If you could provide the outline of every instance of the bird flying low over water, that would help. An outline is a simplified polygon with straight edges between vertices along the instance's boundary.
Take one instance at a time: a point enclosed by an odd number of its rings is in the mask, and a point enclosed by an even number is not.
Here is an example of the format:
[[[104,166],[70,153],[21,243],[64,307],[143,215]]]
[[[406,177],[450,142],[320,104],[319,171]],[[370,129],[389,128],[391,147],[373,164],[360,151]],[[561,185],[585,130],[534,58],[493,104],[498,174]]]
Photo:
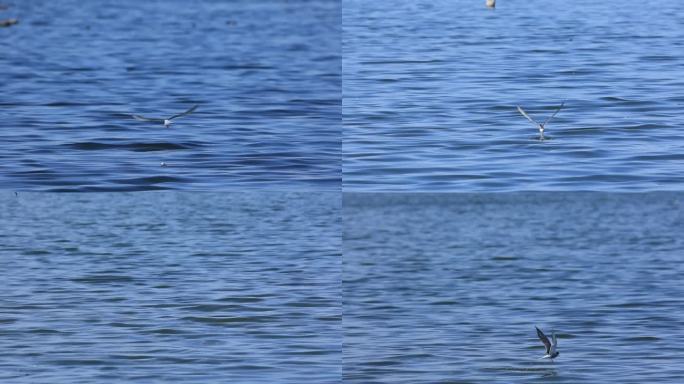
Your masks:
[[[542,123],[539,123],[533,119],[519,106],[517,106],[517,110],[527,119],[538,127],[540,134],[539,140],[542,141],[545,139],[544,136],[544,132],[546,124],[563,108],[565,101],[563,101],[559,107],[547,120]]]
[[[535,326],[536,332],[537,330],[537,335],[545,347],[545,355],[541,358],[547,358],[552,359],[556,358],[559,354],[557,350],[557,341],[556,337],[555,332],[552,332],[552,341],[550,341],[548,337],[538,328]]]
[[[189,114],[196,110],[199,105],[194,105],[189,109],[184,112],[177,114],[165,119],[163,118],[152,118],[134,114],[130,115],[135,119],[141,121],[161,123],[167,128],[172,124],[172,120]]]

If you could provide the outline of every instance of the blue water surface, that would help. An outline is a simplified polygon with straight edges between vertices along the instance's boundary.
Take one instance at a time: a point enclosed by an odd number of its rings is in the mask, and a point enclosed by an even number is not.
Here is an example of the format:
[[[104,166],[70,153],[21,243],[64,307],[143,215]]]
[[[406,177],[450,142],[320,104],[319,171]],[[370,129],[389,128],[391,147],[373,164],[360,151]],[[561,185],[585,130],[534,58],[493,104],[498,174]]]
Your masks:
[[[293,190],[338,190],[341,182],[341,125],[340,2],[335,0],[269,1],[146,1],[130,0],[66,1],[29,0],[12,2],[7,10],[0,10],[0,18],[15,17],[20,23],[0,31],[0,187],[39,191],[121,191],[163,189],[198,190],[240,190],[262,188]],[[130,113],[164,117],[183,111],[197,103],[197,112],[178,121],[169,129],[131,119]]]
[[[680,383],[684,374],[684,300],[682,250],[684,246],[684,193],[627,193],[524,192],[491,194],[344,194],[344,377],[346,383],[646,383]],[[535,326],[558,335],[559,357],[554,361],[540,360],[545,348],[536,336]]]
[[[54,383],[340,383],[341,373],[341,201],[338,193],[195,193],[172,191],[89,193],[0,193],[0,353],[0,382],[17,384]]]
[[[456,191],[579,190],[625,191],[684,189],[684,117],[684,54],[684,2],[647,0],[599,1],[498,0],[496,9],[486,9],[484,0],[424,0],[391,2],[347,0],[343,9],[343,74],[344,188],[349,191]],[[541,122],[565,100],[565,107],[547,127],[548,141],[538,142],[536,128],[518,113],[515,105],[520,105]]]

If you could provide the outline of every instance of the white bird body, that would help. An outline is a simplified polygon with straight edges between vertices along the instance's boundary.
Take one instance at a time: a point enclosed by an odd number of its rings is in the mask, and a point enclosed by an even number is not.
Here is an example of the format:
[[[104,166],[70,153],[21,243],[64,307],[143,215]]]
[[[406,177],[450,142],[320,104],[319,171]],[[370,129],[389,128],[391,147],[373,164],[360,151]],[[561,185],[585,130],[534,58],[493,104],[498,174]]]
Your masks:
[[[172,120],[189,114],[193,112],[199,105],[194,105],[189,109],[184,112],[174,115],[168,118],[152,118],[134,114],[130,115],[135,119],[140,121],[151,122],[155,122],[163,124],[165,128],[170,128],[168,127],[172,124]]]
[[[539,140],[541,141],[545,140],[544,133],[545,127],[548,122],[562,109],[564,105],[564,100],[557,110],[545,121],[543,123],[539,123],[533,119],[519,106],[517,106],[517,110],[528,120],[537,126],[540,134]]]
[[[552,339],[550,340],[539,328],[535,327],[537,334],[538,338],[541,340],[545,347],[545,355],[541,357],[542,359],[546,358],[548,359],[552,359],[556,358],[559,354],[557,350],[557,339],[555,333],[556,332],[552,332]]]

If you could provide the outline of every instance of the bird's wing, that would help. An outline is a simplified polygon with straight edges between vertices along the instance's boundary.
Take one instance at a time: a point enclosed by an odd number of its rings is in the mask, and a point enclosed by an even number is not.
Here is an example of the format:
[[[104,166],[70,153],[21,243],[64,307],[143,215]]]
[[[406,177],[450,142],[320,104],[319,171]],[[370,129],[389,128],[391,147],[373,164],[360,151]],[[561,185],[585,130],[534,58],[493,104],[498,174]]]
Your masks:
[[[537,125],[539,125],[539,123],[538,123],[534,120],[528,115],[526,113],[520,106],[517,106],[518,111],[527,119],[531,122]]]
[[[563,108],[564,104],[565,101],[563,101],[558,109],[543,123],[545,125],[547,123]]]
[[[551,343],[544,333],[539,329],[540,328],[535,327],[537,332],[538,337],[542,342],[545,346],[546,350],[547,355],[548,354],[551,348]]]
[[[164,121],[164,119],[154,118],[150,118],[134,114],[133,113],[132,117],[137,120],[142,121],[158,122],[163,123]]]
[[[176,118],[192,113],[198,106],[199,105],[194,105],[194,106],[187,110],[187,111],[171,116],[168,120],[172,120],[172,119]]]
[[[556,332],[552,332],[552,344],[555,348],[557,345],[557,341],[555,333]]]

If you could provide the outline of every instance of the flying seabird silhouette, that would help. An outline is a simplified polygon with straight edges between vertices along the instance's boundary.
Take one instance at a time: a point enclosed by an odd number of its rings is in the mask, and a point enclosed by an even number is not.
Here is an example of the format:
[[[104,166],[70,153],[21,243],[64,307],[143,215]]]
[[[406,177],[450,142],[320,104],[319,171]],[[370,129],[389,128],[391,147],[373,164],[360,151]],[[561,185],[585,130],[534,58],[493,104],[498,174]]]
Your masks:
[[[545,355],[541,358],[548,358],[553,360],[555,358],[559,355],[559,353],[556,348],[557,346],[557,341],[556,337],[555,332],[552,332],[552,343],[549,339],[540,329],[535,326],[536,332],[537,330],[537,335],[545,347]]]
[[[542,141],[545,139],[544,136],[544,130],[547,123],[563,108],[565,101],[563,101],[560,106],[547,120],[542,123],[538,123],[533,119],[519,106],[517,106],[518,111],[527,119],[538,127],[540,134],[539,140]]]
[[[184,112],[177,114],[165,119],[163,118],[152,118],[146,117],[139,115],[134,114],[130,115],[137,120],[141,121],[145,121],[161,123],[167,128],[172,124],[172,120],[189,114],[193,112],[199,105],[195,105]]]

